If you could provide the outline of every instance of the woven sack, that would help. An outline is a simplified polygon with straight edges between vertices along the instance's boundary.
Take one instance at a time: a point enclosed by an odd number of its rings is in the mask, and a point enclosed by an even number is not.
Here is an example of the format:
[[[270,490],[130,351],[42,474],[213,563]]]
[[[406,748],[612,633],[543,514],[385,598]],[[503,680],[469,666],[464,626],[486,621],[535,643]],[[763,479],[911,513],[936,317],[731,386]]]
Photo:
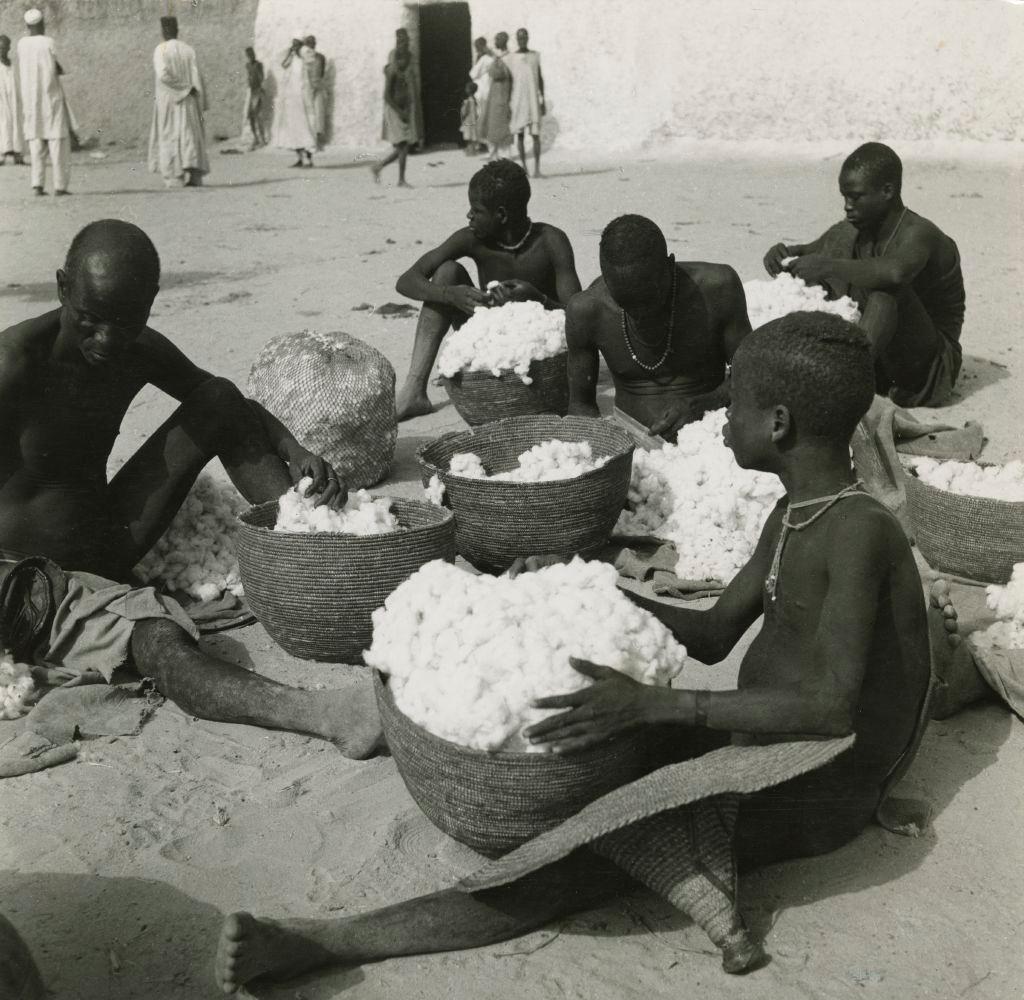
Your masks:
[[[395,372],[389,361],[375,348],[343,332],[322,334],[309,330],[273,338],[263,349],[253,364],[248,381],[248,393],[286,426],[303,446],[330,461],[350,489],[367,487],[381,481],[389,472],[398,432],[395,408]]]

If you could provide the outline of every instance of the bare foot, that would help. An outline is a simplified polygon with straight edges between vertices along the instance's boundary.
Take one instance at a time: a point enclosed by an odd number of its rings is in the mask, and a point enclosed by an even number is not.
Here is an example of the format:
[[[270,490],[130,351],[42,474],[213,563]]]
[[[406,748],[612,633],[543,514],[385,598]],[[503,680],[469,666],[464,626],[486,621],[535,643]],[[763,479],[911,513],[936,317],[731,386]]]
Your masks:
[[[533,178],[536,179],[542,178],[544,176],[538,167],[534,171],[532,175]]]
[[[402,421],[423,415],[431,413],[433,408],[424,389],[412,387],[403,387],[396,398],[396,411],[398,420]]]
[[[403,188],[410,188],[414,187],[405,180],[400,180],[397,185],[398,187]]]
[[[42,187],[35,186],[37,187],[33,187],[34,194],[37,196],[45,196],[46,192]]]
[[[931,716],[936,719],[945,719],[968,705],[990,694],[991,690],[978,670],[973,653],[960,630],[960,623],[950,582],[940,578],[932,584],[929,594],[928,613],[932,668],[935,679]]]
[[[378,164],[372,164],[370,169],[375,183],[378,184],[380,183],[381,166]]]
[[[765,964],[767,956],[761,944],[752,940],[747,930],[743,929],[733,935],[731,940],[722,947],[722,966],[724,971],[730,974],[739,975],[751,972]]]
[[[215,974],[218,986],[226,994],[232,994],[254,979],[263,978],[277,980],[291,978],[317,967],[331,963],[335,959],[326,950],[280,924],[258,920],[248,913],[233,913],[225,919],[220,936],[215,963]]]
[[[318,724],[313,728],[316,734],[334,743],[345,757],[356,760],[364,760],[378,752],[384,745],[382,726],[373,687],[368,681],[341,689],[316,692]]]

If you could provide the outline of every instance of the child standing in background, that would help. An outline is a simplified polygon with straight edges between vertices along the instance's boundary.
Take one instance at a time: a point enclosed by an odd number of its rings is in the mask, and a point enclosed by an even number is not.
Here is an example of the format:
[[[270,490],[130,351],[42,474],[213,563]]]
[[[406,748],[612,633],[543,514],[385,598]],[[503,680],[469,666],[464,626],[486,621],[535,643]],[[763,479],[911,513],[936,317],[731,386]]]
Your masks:
[[[477,83],[468,80],[465,89],[465,98],[461,106],[460,118],[461,122],[461,131],[465,144],[465,155],[470,156],[477,155],[479,139],[478,130],[479,113],[477,101],[475,95],[478,89]]]

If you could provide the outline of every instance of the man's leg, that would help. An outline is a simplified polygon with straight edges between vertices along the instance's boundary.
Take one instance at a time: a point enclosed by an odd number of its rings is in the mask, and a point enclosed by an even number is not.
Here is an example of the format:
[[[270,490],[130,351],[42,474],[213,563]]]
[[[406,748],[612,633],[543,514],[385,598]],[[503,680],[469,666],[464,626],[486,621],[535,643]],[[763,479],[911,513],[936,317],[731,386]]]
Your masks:
[[[375,182],[379,183],[380,179],[380,174],[385,167],[396,161],[399,157],[399,145],[394,145],[390,153],[384,158],[371,166],[371,171],[374,177]]]
[[[516,138],[518,147],[519,157],[523,170],[527,171],[527,166],[525,146],[525,130],[518,132]]]
[[[868,293],[860,322],[872,345],[874,354],[888,383],[910,392],[922,388],[927,380],[934,362],[944,348],[943,340],[916,294],[908,287],[895,294],[877,291]]]
[[[114,578],[122,580],[165,531],[205,465],[215,457],[220,458],[230,478],[248,502],[255,504],[277,498],[293,486],[285,463],[276,455],[257,412],[230,381],[215,377],[195,390],[117,473],[109,485],[110,509],[117,523],[125,525],[132,542],[115,555],[121,559]]]
[[[470,894],[449,889],[360,915],[331,920],[291,920],[276,922],[258,920],[245,913],[231,914],[224,923],[216,961],[217,983],[226,994],[259,977],[289,978],[320,967],[336,964],[355,965],[391,957],[449,951],[487,946],[527,933],[552,921],[598,906],[634,885],[620,872],[583,851],[506,887]]]
[[[541,139],[539,133],[532,136],[533,148],[534,170],[533,177],[540,177]]]
[[[381,740],[381,726],[373,689],[368,683],[350,690],[308,691],[283,685],[204,653],[178,625],[165,619],[147,619],[135,624],[131,642],[132,659],[138,674],[152,678],[158,691],[191,715],[216,721],[246,724],[307,734],[333,741],[346,756],[363,760],[374,752]]]
[[[49,148],[53,169],[53,174],[55,194],[68,194],[70,178],[70,157],[71,141],[69,137],[49,140]]]
[[[408,152],[408,144],[403,142],[399,144],[397,148],[398,156],[398,171],[399,177],[398,182],[398,186],[403,187],[409,187],[406,181],[406,167]]]
[[[400,421],[431,412],[432,408],[427,395],[427,382],[443,338],[454,325],[460,325],[466,316],[457,310],[435,303],[424,303],[421,309],[416,330],[409,372],[396,400],[397,417]],[[465,267],[455,262],[445,262],[437,271],[431,279],[433,283],[441,285],[474,285]]]
[[[30,139],[28,142],[30,154],[30,184],[37,194],[45,193],[44,187],[45,183],[45,160],[46,140],[40,139]]]

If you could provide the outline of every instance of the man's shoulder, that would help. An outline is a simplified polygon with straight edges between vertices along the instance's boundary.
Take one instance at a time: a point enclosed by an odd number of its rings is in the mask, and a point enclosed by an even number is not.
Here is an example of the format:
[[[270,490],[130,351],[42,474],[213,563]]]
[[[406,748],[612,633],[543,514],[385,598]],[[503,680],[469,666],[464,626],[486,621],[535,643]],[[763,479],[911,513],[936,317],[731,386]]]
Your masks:
[[[738,294],[742,287],[738,274],[731,265],[704,261],[679,262],[678,267],[684,271],[706,297],[719,301],[738,299]]]
[[[567,234],[561,229],[549,223],[541,222],[533,222],[534,231],[538,233],[544,240],[550,243],[558,242],[571,245]]]
[[[59,329],[59,320],[60,310],[58,309],[20,322],[0,332],[0,371],[5,379],[23,374],[42,356],[48,351]]]
[[[852,551],[858,551],[882,563],[888,564],[898,548],[904,548],[909,554],[910,548],[903,530],[894,514],[883,504],[867,493],[842,501],[840,508],[842,516],[831,519],[828,536],[830,547],[841,559],[848,559]]]

